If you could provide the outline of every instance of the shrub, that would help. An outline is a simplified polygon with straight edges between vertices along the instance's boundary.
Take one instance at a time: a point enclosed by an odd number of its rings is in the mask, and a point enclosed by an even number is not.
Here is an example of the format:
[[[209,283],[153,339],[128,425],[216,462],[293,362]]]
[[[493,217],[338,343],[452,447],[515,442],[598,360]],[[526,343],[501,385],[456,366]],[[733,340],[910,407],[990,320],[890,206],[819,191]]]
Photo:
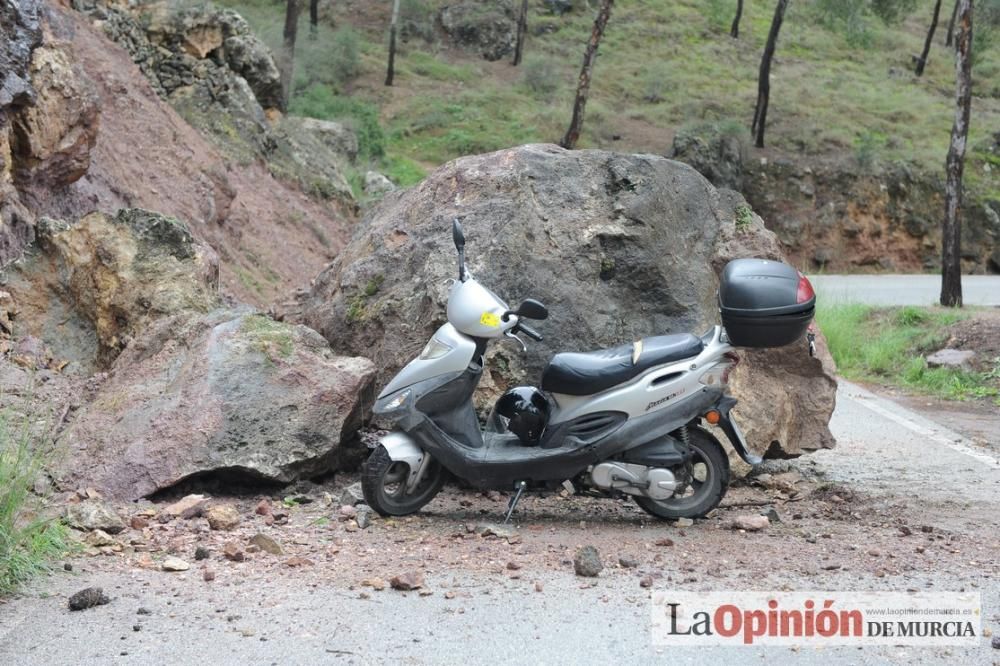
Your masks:
[[[327,86],[316,83],[291,100],[290,109],[291,114],[329,120],[346,121],[354,126],[358,139],[359,154],[363,159],[374,160],[383,157],[385,150],[385,136],[379,121],[378,110],[374,105],[356,97],[338,96]]]
[[[559,72],[553,61],[549,58],[535,57],[529,57],[524,64],[523,81],[529,90],[536,95],[551,95],[559,88]]]
[[[336,80],[341,84],[351,81],[361,74],[360,41],[358,34],[349,27],[342,27],[335,31],[331,40],[329,47],[332,64],[332,73]]]
[[[47,561],[67,550],[67,538],[65,528],[56,521],[41,517],[35,512],[37,499],[31,491],[36,478],[41,471],[45,453],[41,448],[37,437],[33,436],[29,419],[23,418],[16,423],[9,413],[0,411],[0,595],[8,592],[38,573],[47,569]]]
[[[877,162],[879,156],[886,144],[887,140],[886,136],[879,132],[867,130],[856,136],[854,143],[854,157],[859,166],[864,170],[871,169]]]

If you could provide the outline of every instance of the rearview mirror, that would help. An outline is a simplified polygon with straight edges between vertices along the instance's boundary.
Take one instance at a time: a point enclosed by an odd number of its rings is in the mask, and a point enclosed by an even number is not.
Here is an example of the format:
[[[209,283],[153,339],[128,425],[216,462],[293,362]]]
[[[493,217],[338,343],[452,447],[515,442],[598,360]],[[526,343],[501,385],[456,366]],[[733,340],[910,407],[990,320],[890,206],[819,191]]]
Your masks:
[[[542,303],[534,299],[525,299],[519,306],[515,314],[520,317],[536,320],[545,320],[548,316],[548,310]]]
[[[465,240],[462,225],[456,217],[453,221],[453,238],[456,249],[460,252],[464,250]]]

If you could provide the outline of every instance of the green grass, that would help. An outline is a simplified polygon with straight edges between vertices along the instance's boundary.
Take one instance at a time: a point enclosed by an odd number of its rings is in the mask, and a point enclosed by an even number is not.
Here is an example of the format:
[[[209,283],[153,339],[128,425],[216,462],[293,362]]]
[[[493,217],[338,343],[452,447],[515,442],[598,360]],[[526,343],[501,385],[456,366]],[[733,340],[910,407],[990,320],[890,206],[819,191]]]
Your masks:
[[[948,339],[947,327],[970,315],[964,312],[938,308],[922,308],[910,306],[895,308],[878,308],[856,304],[820,305],[815,318],[826,339],[840,374],[848,379],[876,382],[905,388],[948,399],[992,398],[1000,403],[1000,358],[994,360],[994,368],[984,372],[972,372],[955,369],[927,367],[924,356],[943,347]]]
[[[244,318],[241,324],[240,331],[250,344],[269,359],[274,361],[274,353],[283,358],[290,358],[294,352],[294,341],[291,327],[287,324],[276,321],[264,315],[251,315]]]
[[[31,490],[36,479],[42,470],[46,455],[39,439],[32,434],[32,424],[28,418],[18,418],[3,410],[0,414],[0,595],[8,593],[34,576],[49,569],[48,561],[70,550],[66,528],[57,521],[43,517],[38,512],[40,499],[32,494]]]
[[[396,84],[390,91],[383,86],[387,29],[384,11],[335,2],[325,10],[319,40],[307,40],[306,12],[302,13],[293,112],[332,118],[345,112],[329,101],[346,95],[372,104],[385,134],[384,153],[369,151],[381,168],[402,159],[424,171],[461,155],[540,141],[558,141],[567,127],[581,58],[593,21],[593,9],[582,3],[566,17],[548,16],[539,0],[532,0],[525,60],[519,73],[506,62],[486,63],[474,53],[445,47],[433,31],[399,43]],[[841,0],[805,0],[789,4],[773,67],[767,146],[793,156],[836,158],[849,168],[908,162],[917,173],[941,174],[953,116],[954,66],[942,40],[947,17],[942,18],[924,77],[913,78],[910,56],[921,49],[934,0],[916,0],[913,11],[896,24],[887,24],[865,8],[859,21],[833,11]],[[711,0],[636,0],[615,5],[595,69],[580,146],[667,153],[674,130],[696,123],[728,124],[748,139],[760,56],[773,13],[773,3],[746,3],[738,41],[727,36],[734,3]],[[1000,48],[984,37],[977,43],[967,188],[976,199],[1000,193],[999,170],[983,171],[989,154],[978,149],[1000,123]],[[283,5],[266,0],[225,0],[225,4],[242,12],[273,48],[279,46]],[[335,76],[335,29],[353,28],[357,37],[357,77]],[[430,26],[437,11],[451,0],[414,0],[403,4],[402,21]],[[867,7],[869,3],[852,0],[851,7]],[[420,176],[412,169],[408,181]]]

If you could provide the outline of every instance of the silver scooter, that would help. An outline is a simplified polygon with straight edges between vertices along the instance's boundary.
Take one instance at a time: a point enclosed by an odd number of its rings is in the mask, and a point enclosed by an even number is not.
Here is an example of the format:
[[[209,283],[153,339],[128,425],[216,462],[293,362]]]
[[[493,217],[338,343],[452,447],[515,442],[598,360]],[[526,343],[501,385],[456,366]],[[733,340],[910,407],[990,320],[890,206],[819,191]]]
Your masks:
[[[530,298],[514,309],[471,276],[464,262],[465,239],[459,220],[453,221],[453,236],[458,255],[458,279],[450,288],[446,321],[419,354],[388,383],[376,400],[373,413],[394,424],[394,430],[382,438],[363,466],[362,485],[366,502],[382,515],[406,515],[418,511],[439,492],[449,473],[478,488],[512,491],[507,520],[524,491],[566,486],[611,497],[629,495],[646,511],[662,519],[703,517],[721,502],[731,477],[727,452],[702,422],[718,426],[741,458],[754,466],[762,460],[749,449],[731,412],[737,401],[726,394],[729,375],[739,361],[733,346],[781,346],[801,338],[812,319],[815,298],[807,279],[784,263],[755,259],[734,260],[727,266],[720,281],[720,309],[728,329],[718,325],[701,337],[687,333],[650,337],[614,348],[587,353],[556,353],[543,372],[540,387],[512,388],[498,400],[483,429],[471,400],[484,368],[484,354],[489,342],[511,338],[527,349],[520,336],[543,340],[525,320],[544,320],[548,314],[544,305]]]

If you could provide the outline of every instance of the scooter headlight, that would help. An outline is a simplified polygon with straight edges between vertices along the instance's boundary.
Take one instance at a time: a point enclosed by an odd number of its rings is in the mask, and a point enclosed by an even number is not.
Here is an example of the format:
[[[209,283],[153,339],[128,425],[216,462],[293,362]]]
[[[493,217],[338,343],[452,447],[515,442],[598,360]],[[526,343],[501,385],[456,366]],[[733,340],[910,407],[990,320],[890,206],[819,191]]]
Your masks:
[[[452,348],[436,339],[432,338],[427,344],[422,351],[419,358],[422,360],[430,360],[440,358],[449,352]]]
[[[398,395],[386,404],[383,409],[389,411],[397,409],[404,405],[410,396],[410,390],[404,390]]]

